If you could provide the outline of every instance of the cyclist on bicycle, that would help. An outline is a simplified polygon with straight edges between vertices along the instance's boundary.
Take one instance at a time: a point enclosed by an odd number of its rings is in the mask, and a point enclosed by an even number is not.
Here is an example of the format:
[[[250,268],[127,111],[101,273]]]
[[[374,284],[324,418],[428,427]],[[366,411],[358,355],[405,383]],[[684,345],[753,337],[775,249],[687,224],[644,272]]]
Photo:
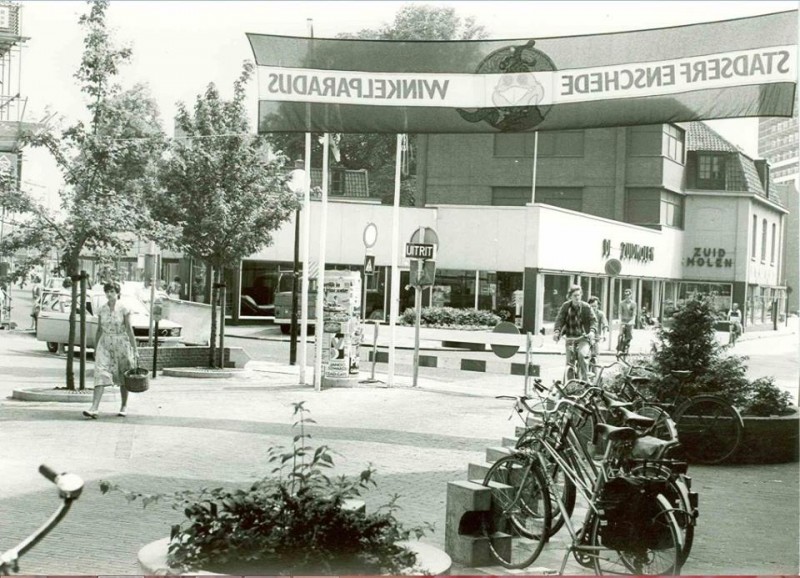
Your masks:
[[[635,323],[637,307],[635,302],[633,301],[631,288],[623,290],[623,299],[620,303],[619,307],[620,315],[620,333],[617,345],[617,358],[627,355],[630,344],[633,334],[633,327]]]
[[[582,300],[582,288],[578,285],[573,285],[569,288],[568,295],[569,300],[562,304],[555,322],[554,341],[558,342],[562,335],[566,338],[565,348],[568,365],[576,362],[580,379],[586,380],[588,375],[588,365],[587,361],[590,355],[591,344],[594,340],[597,332],[597,321],[590,305]]]
[[[599,298],[596,295],[589,298],[588,302],[596,318],[597,322],[598,338],[591,344],[591,353],[590,366],[596,366],[596,361],[598,353],[598,343],[605,340],[606,333],[608,332],[609,327],[607,319],[604,313],[600,308]]]

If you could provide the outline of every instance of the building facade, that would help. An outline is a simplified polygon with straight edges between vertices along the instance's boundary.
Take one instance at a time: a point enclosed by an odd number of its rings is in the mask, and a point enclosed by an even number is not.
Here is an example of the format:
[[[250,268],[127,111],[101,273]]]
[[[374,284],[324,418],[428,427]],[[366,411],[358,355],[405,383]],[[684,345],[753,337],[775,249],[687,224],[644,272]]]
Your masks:
[[[787,298],[789,311],[800,312],[800,257],[800,199],[798,193],[800,186],[800,169],[798,163],[800,148],[798,131],[797,100],[795,100],[795,115],[791,118],[759,118],[758,154],[770,163],[772,180],[782,188],[782,194],[790,211],[787,220],[787,232],[785,245],[784,276],[788,294]]]

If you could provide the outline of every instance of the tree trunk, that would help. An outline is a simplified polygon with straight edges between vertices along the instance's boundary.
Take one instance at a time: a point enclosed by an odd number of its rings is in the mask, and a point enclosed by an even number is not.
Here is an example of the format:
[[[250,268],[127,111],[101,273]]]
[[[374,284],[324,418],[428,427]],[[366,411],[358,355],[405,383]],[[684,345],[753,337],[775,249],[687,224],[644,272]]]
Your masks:
[[[218,294],[217,281],[211,283],[210,302],[212,307],[211,312],[212,319],[211,321],[209,356],[209,367],[215,367],[216,355],[215,357],[216,347],[217,323],[217,302]],[[219,268],[211,268],[212,279],[219,276]]]
[[[70,269],[68,275],[71,280],[71,300],[69,318],[69,332],[67,349],[66,378],[66,386],[68,390],[75,390],[73,360],[73,349],[75,344],[76,330],[75,332],[77,302],[78,300],[77,285],[75,280],[77,273]]]

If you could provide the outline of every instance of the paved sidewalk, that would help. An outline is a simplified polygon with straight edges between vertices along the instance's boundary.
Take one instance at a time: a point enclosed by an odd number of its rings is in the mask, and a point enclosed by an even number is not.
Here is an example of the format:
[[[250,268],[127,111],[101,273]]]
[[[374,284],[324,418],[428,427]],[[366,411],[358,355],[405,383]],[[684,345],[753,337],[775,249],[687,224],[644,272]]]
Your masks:
[[[409,526],[431,521],[436,527],[423,541],[444,548],[446,482],[465,479],[469,462],[483,462],[486,447],[499,445],[502,438],[513,434],[515,422],[509,420],[510,404],[493,396],[508,391],[509,381],[498,376],[481,375],[479,389],[466,378],[457,381],[421,376],[419,388],[409,387],[410,377],[398,375],[395,387],[371,386],[315,392],[312,386],[298,384],[297,368],[274,363],[251,362],[245,370],[226,380],[157,377],[148,393],[132,395],[128,418],[115,417],[119,394],[105,395],[99,421],[81,418],[81,404],[20,402],[7,398],[15,388],[53,387],[63,382],[64,358],[45,353],[29,335],[0,334],[0,459],[5,466],[0,482],[0,518],[7,521],[0,536],[1,551],[31,531],[56,505],[54,489],[35,472],[40,463],[77,473],[88,481],[83,496],[56,531],[21,561],[23,575],[127,575],[141,572],[135,564],[136,550],[147,542],[168,536],[170,526],[183,516],[164,505],[127,504],[120,495],[100,496],[98,481],[106,478],[131,489],[150,492],[206,487],[242,487],[267,473],[266,450],[271,445],[291,445],[291,403],[305,400],[317,425],[309,427],[315,444],[329,444],[336,452],[336,473],[355,474],[371,462],[377,469],[379,487],[366,496],[367,508],[374,509],[399,493],[400,519]],[[771,466],[693,467],[691,472],[701,500],[701,518],[695,547],[684,574],[798,574],[798,467],[797,463]],[[562,557],[563,535],[558,536],[535,563],[535,568],[556,569]],[[466,568],[456,565],[453,574],[509,574],[499,567]],[[567,570],[569,574],[586,574],[572,563]],[[518,573],[535,573],[533,568]]]

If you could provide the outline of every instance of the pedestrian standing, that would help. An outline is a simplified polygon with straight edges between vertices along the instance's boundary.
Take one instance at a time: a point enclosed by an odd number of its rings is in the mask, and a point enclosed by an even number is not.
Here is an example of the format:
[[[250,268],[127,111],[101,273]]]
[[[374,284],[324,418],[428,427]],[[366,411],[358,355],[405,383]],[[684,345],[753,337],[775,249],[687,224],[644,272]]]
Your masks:
[[[124,418],[127,414],[128,392],[123,385],[124,373],[138,362],[139,358],[134,335],[130,320],[130,311],[119,302],[121,288],[118,283],[106,283],[103,287],[108,302],[101,307],[98,313],[98,327],[96,335],[95,351],[94,387],[92,404],[89,410],[83,411],[85,418],[97,419],[99,406],[106,386],[120,386],[121,406],[117,415]]]
[[[631,289],[627,288],[623,291],[623,299],[620,303],[619,307],[620,315],[620,333],[617,345],[617,359],[627,356],[633,335],[633,329],[636,319],[636,303],[633,301]]]

